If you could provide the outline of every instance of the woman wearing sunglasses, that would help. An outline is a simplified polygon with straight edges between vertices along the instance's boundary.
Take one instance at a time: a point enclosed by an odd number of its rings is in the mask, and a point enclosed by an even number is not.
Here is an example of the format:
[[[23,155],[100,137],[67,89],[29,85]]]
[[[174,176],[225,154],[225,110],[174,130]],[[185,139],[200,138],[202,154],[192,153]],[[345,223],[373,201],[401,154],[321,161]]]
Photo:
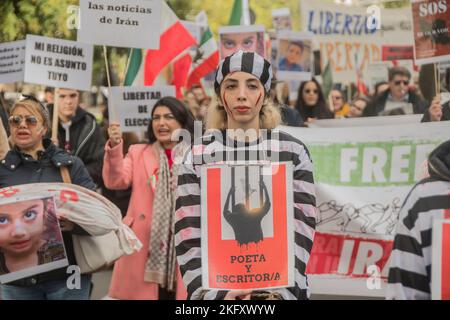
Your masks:
[[[0,162],[0,188],[31,183],[56,182],[63,182],[60,167],[67,167],[73,183],[89,189],[94,189],[95,186],[84,165],[80,159],[70,155],[53,145],[50,140],[44,138],[50,127],[49,115],[47,110],[35,97],[27,96],[12,107],[9,119],[11,141],[14,146]],[[0,286],[1,297],[5,300],[29,300],[74,299],[78,300],[89,299],[90,285],[90,275],[81,275],[81,289],[68,290],[67,285],[67,280],[70,275],[66,273],[66,268],[62,268]],[[76,265],[72,242],[72,234],[88,235],[88,233],[80,227],[66,220],[60,220],[64,243],[69,261],[69,265]]]
[[[314,77],[309,81],[302,82],[299,88],[297,101],[295,107],[305,121],[306,126],[307,124],[312,122],[316,119],[330,119],[334,118],[334,114],[328,108],[320,85]]]

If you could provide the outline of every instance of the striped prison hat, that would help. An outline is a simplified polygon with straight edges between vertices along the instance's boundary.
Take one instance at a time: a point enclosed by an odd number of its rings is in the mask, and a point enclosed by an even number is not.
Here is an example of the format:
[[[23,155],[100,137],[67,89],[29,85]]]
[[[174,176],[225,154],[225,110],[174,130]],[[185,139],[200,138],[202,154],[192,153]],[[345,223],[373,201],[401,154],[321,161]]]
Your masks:
[[[249,73],[257,77],[263,85],[267,94],[270,90],[273,74],[271,64],[261,56],[254,52],[244,52],[239,50],[221,61],[216,72],[214,85],[216,93],[219,94],[220,89],[220,85],[227,75],[230,73],[238,71]]]

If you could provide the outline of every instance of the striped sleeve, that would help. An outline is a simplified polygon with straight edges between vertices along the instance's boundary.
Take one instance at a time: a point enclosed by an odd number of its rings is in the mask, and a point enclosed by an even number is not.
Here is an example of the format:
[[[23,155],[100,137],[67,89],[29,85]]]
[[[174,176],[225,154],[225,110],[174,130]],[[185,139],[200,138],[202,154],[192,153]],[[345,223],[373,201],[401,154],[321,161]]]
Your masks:
[[[306,147],[300,142],[296,141],[294,142],[290,141],[294,170],[293,175],[294,211],[294,221],[295,243],[294,247],[295,257],[295,286],[288,288],[267,290],[280,293],[285,300],[304,300],[309,298],[310,294],[306,273],[306,268],[310,255],[313,244],[316,222],[316,201],[315,188],[313,174],[313,165]]]
[[[420,191],[423,190],[423,185],[418,185],[408,195],[399,213],[399,220],[396,227],[396,231],[393,248],[390,259],[390,265],[388,277],[388,283],[386,291],[386,299],[407,300],[426,299],[430,299],[430,265],[431,261],[427,261],[424,255],[422,236],[418,219],[420,211],[416,205],[422,201],[420,198],[427,195]]]
[[[175,241],[177,260],[180,267],[181,274],[188,293],[187,299],[191,300],[208,299],[223,299],[227,292],[216,290],[202,290],[202,283],[201,256],[201,241],[200,218],[201,214],[200,203],[200,178],[198,177],[192,164],[192,154],[189,154],[185,163],[179,167],[178,178],[175,219]]]

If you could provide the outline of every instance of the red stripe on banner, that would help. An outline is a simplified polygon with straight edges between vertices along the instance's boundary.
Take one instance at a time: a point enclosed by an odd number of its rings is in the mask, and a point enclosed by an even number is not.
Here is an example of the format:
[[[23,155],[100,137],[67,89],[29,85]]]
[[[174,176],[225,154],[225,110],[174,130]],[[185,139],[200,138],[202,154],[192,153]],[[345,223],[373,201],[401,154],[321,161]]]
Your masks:
[[[220,52],[216,51],[202,63],[193,70],[188,79],[187,88],[191,88],[192,86],[196,84],[200,84],[200,80],[208,74],[216,69],[218,65],[219,61],[219,53]]]
[[[183,98],[182,88],[186,87],[187,80],[192,62],[192,58],[190,54],[186,52],[186,54],[179,58],[173,64],[173,78],[172,83],[176,88],[176,96],[179,100]]]
[[[441,294],[441,300],[450,300],[450,242],[450,223],[444,223],[442,226],[442,264],[441,277],[442,281]],[[446,210],[446,217],[448,213],[449,215],[450,210]]]
[[[179,54],[184,50],[197,43],[196,41],[182,24],[178,21],[163,33],[160,38],[160,50],[148,50],[147,53],[145,63],[144,84],[147,86],[152,85],[156,78],[163,68],[175,58]]]
[[[315,234],[314,243],[306,272],[309,274],[323,275],[328,274],[344,275],[356,278],[371,276],[367,273],[367,268],[372,265],[377,265],[381,274],[387,263],[393,247],[393,241],[361,238],[342,235],[335,235],[316,232]]]

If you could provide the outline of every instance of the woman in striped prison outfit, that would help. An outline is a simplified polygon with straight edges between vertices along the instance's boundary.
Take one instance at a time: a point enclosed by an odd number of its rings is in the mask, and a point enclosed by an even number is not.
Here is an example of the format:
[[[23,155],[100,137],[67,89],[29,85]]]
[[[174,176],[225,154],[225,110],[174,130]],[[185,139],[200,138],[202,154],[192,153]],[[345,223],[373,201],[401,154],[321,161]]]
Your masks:
[[[217,105],[209,107],[207,119],[207,133],[197,141],[180,168],[177,191],[175,237],[177,258],[188,293],[188,299],[223,299],[230,300],[249,299],[252,295],[250,290],[235,291],[207,290],[202,289],[201,238],[201,196],[200,171],[202,166],[217,163],[229,163],[229,159],[250,161],[264,160],[274,162],[293,162],[293,184],[286,190],[292,190],[294,202],[295,260],[295,283],[294,287],[267,290],[266,294],[276,298],[289,300],[308,299],[309,295],[308,281],[305,272],[313,243],[316,221],[316,210],[315,189],[313,177],[313,167],[308,150],[303,143],[288,134],[273,130],[280,122],[280,112],[268,101],[272,75],[271,63],[255,53],[239,51],[221,61],[216,74],[215,89],[218,99]],[[246,140],[239,136],[237,128],[247,133],[253,130],[254,136]]]

